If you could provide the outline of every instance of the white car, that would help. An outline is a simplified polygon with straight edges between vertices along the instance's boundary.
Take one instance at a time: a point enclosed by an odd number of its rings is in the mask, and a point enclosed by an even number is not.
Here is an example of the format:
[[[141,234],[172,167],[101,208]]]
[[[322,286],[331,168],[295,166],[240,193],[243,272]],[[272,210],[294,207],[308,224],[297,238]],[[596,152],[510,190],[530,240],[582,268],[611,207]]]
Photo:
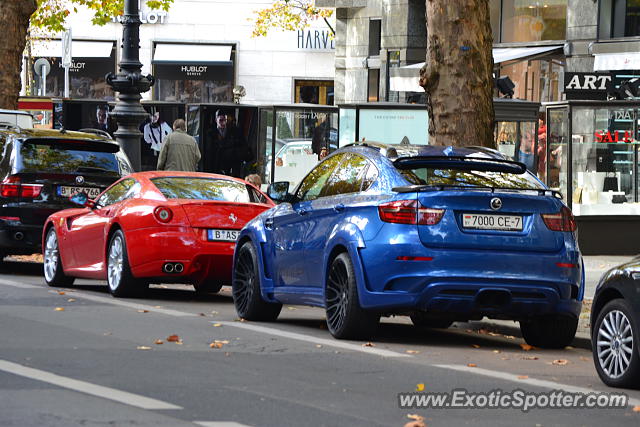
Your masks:
[[[15,110],[10,110],[0,109],[0,124],[7,123],[11,125],[18,126],[21,128],[33,128],[33,119],[32,115],[25,111]]]

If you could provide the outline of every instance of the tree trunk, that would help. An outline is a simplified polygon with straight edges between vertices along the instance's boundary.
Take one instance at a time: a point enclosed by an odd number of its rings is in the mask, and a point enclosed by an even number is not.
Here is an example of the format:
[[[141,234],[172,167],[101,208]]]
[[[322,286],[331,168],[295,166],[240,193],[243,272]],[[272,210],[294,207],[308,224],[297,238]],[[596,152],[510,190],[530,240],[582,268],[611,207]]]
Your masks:
[[[22,57],[26,42],[26,35],[30,17],[36,9],[37,5],[36,0],[0,0],[0,28],[2,28],[3,38],[0,48],[0,108],[11,109],[16,109],[21,86],[20,74],[22,63]]]
[[[493,79],[492,36],[490,21],[488,0],[426,0],[427,48],[426,64],[420,71],[420,84],[426,91],[427,108],[429,115],[429,141],[431,145],[475,146],[495,147],[493,135],[494,118],[493,99]]]

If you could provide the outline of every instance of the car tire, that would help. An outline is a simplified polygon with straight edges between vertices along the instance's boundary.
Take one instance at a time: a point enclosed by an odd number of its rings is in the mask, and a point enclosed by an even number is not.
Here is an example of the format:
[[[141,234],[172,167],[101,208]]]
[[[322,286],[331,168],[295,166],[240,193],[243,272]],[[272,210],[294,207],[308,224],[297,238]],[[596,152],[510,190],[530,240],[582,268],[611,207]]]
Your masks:
[[[239,317],[247,320],[256,321],[275,321],[279,315],[283,304],[267,302],[262,297],[257,254],[254,246],[250,241],[244,243],[238,251],[234,265],[234,279],[232,285],[232,292],[234,304]]]
[[[542,316],[520,321],[520,327],[524,340],[530,345],[541,348],[547,348],[556,349],[563,348],[571,344],[575,336],[579,319],[569,316],[559,316],[551,315],[549,316]]]
[[[45,245],[43,251],[43,268],[45,280],[48,286],[56,287],[61,286],[71,286],[76,278],[65,275],[60,255],[57,234],[54,227],[50,227],[45,238]]]
[[[445,319],[440,319],[428,317],[425,313],[421,312],[417,312],[410,315],[411,320],[414,326],[421,328],[446,329],[450,327],[453,323],[453,321]]]
[[[329,268],[325,292],[325,306],[327,327],[332,336],[338,339],[369,339],[375,334],[379,321],[379,315],[361,308],[359,300],[354,268],[348,253],[344,252],[333,259]]]
[[[195,289],[196,293],[200,294],[217,293],[221,290],[224,284],[221,282],[207,281],[200,284],[196,286],[195,285]]]
[[[122,230],[116,230],[109,241],[107,252],[107,281],[110,293],[115,297],[132,297],[141,295],[148,286],[146,283],[133,277],[128,260],[128,255],[125,237]]]
[[[607,303],[598,314],[592,333],[593,356],[596,369],[602,381],[607,385],[612,387],[633,388],[640,388],[640,352],[638,351],[639,335],[638,319],[634,317],[634,313],[628,303],[622,299],[616,299]]]

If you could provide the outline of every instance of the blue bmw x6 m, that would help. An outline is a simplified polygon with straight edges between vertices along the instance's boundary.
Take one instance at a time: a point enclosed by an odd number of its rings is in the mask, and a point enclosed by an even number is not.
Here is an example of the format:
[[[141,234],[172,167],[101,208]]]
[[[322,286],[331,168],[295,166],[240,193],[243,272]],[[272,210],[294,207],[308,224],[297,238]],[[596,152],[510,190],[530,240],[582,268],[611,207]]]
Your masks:
[[[574,338],[581,306],[584,284],[583,265],[576,239],[576,222],[557,192],[548,189],[520,163],[505,160],[499,153],[489,149],[430,146],[388,145],[365,142],[342,147],[318,164],[290,194],[287,182],[271,184],[270,196],[281,203],[248,223],[239,235],[234,257],[233,296],[238,315],[248,320],[275,321],[284,303],[324,307],[328,329],[335,338],[356,339],[371,337],[382,315],[408,315],[418,327],[446,328],[453,322],[489,318],[519,320],[524,339],[533,346],[558,348],[568,345]]]

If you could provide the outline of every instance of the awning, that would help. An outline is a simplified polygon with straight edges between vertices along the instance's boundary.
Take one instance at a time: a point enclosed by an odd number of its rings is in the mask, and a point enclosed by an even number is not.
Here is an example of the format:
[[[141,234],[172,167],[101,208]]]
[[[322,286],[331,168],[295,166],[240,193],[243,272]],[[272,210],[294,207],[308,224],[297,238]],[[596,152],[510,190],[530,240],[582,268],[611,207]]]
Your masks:
[[[231,55],[232,45],[226,45],[190,44],[156,43],[153,59],[154,64],[162,63],[169,64],[208,64],[231,65]]]
[[[401,67],[390,69],[390,90],[394,91],[417,92],[424,92],[423,88],[418,85],[419,73],[420,68],[426,64],[424,62]],[[561,50],[564,45],[553,45],[551,46],[511,48],[493,48],[492,53],[495,64],[516,60],[524,60],[554,51]]]
[[[595,54],[594,71],[626,70],[636,70],[640,69],[640,53],[633,53],[627,52],[625,53],[611,53]]]
[[[74,58],[106,58],[111,57],[114,45],[114,41],[72,41],[72,54]],[[47,41],[41,40],[33,41],[32,53],[32,57],[61,57],[62,53],[62,42],[59,40],[53,40]]]

